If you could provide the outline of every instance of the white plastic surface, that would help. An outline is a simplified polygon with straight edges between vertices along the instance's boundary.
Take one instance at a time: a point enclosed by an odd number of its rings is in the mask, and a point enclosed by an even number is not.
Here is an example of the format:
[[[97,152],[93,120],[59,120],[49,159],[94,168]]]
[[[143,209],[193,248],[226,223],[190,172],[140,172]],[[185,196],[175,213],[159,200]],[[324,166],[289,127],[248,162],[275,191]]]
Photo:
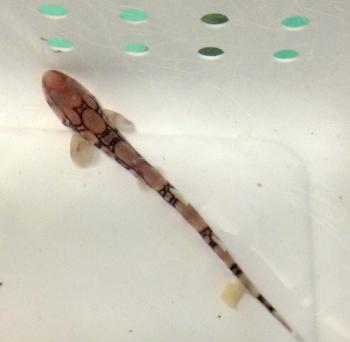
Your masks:
[[[294,341],[293,337],[253,298],[245,295],[234,311],[219,300],[220,293],[232,275],[178,214],[155,194],[140,191],[133,176],[101,153],[97,164],[81,170],[69,160],[69,130],[62,126],[46,104],[41,89],[41,75],[46,69],[57,68],[76,78],[92,91],[105,107],[121,112],[136,124],[137,133],[127,137],[151,163],[160,167],[166,176],[205,217],[262,292],[301,334],[307,342],[350,341],[349,253],[350,193],[349,153],[350,135],[349,73],[350,69],[350,4],[338,1],[218,1],[62,1],[69,11],[66,19],[51,20],[37,13],[40,1],[3,1],[0,16],[0,99],[2,104],[0,115],[0,283],[0,340],[5,342],[44,341],[210,342],[242,341],[257,342]],[[119,19],[120,11],[130,7],[141,8],[149,13],[149,21],[135,26]],[[66,37],[74,42],[76,48],[66,53],[54,53],[41,38]],[[302,15],[311,19],[310,25],[298,32],[281,27],[281,20],[292,15]],[[121,46],[128,41],[139,41],[149,45],[150,53],[141,57],[126,55]],[[201,16],[213,12],[224,13],[231,20],[221,28],[211,28],[200,21]],[[273,52],[287,48],[299,50],[299,59],[289,63],[280,63],[273,58]],[[205,60],[196,53],[203,46],[217,46],[224,50],[224,56],[216,60]]]

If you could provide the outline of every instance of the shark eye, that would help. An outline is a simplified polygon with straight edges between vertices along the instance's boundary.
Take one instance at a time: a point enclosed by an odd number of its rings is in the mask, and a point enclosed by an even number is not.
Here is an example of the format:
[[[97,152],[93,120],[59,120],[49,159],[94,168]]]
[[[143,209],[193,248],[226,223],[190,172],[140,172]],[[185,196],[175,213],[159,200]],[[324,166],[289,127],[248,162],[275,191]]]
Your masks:
[[[62,121],[62,122],[65,126],[70,127],[71,124],[69,120],[65,117],[64,117]]]

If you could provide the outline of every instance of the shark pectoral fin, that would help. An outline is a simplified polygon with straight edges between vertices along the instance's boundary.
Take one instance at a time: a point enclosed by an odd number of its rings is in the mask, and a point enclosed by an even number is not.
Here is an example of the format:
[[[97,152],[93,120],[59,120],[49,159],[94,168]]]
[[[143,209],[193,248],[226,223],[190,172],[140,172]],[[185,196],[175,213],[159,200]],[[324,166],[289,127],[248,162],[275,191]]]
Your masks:
[[[78,166],[83,168],[93,164],[95,160],[97,160],[99,154],[98,154],[94,145],[90,142],[84,139],[80,134],[75,132],[71,137],[70,146],[70,155],[73,162]]]
[[[236,307],[237,304],[241,298],[245,290],[244,286],[242,284],[239,280],[234,281],[236,282],[231,282],[225,286],[225,287],[222,292],[220,297],[224,303],[233,308]]]
[[[135,125],[121,114],[111,110],[105,109],[103,109],[103,113],[104,113],[106,117],[108,122],[123,133],[132,133],[136,132],[136,128]]]

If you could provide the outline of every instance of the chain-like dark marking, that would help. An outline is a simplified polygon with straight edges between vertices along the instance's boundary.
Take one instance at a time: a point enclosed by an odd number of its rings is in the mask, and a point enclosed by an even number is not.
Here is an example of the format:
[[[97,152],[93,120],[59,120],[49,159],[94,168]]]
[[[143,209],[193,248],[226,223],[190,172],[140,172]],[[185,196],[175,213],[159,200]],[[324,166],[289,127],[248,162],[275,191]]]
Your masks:
[[[94,110],[85,102],[86,101],[82,99],[82,102],[79,106],[71,108],[74,110],[75,110],[78,115],[81,116],[82,114],[85,109],[90,109]]]
[[[232,272],[238,277],[243,273],[241,269],[237,263],[235,262],[229,267]]]
[[[163,188],[158,191],[159,193],[170,205],[175,206],[178,201],[178,200],[174,194],[170,191],[175,188],[169,183],[168,183],[164,185]]]

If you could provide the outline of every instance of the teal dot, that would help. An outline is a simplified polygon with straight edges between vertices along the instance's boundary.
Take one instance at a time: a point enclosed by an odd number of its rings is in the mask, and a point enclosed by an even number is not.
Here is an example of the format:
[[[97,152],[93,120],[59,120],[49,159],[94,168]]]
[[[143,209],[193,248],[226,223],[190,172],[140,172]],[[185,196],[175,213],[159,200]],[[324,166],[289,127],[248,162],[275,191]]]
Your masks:
[[[273,54],[275,58],[286,61],[288,60],[292,60],[298,57],[299,56],[299,52],[294,50],[288,49],[284,50],[282,50],[278,51]]]
[[[288,28],[294,29],[301,28],[310,24],[310,19],[309,19],[305,17],[297,16],[293,16],[295,17],[289,17],[282,20],[282,25]]]
[[[126,43],[123,47],[123,49],[126,53],[136,55],[143,55],[148,53],[149,52],[149,48],[145,45],[141,43]]]
[[[148,17],[148,15],[145,11],[138,9],[127,9],[122,12],[121,12],[120,16],[124,21],[138,23],[147,21]]]
[[[39,7],[38,12],[48,17],[53,18],[62,18],[67,16],[67,11],[65,7],[57,5],[47,4]]]
[[[205,15],[201,18],[202,22],[203,22],[210,25],[221,25],[227,22],[228,22],[229,18],[225,15],[218,13],[212,13]]]
[[[221,56],[225,52],[221,49],[216,47],[202,47],[198,52],[202,57],[209,58],[217,58]]]
[[[49,38],[48,41],[49,46],[53,49],[57,51],[67,51],[73,49],[74,45],[71,41],[66,39],[54,37],[55,38]]]

